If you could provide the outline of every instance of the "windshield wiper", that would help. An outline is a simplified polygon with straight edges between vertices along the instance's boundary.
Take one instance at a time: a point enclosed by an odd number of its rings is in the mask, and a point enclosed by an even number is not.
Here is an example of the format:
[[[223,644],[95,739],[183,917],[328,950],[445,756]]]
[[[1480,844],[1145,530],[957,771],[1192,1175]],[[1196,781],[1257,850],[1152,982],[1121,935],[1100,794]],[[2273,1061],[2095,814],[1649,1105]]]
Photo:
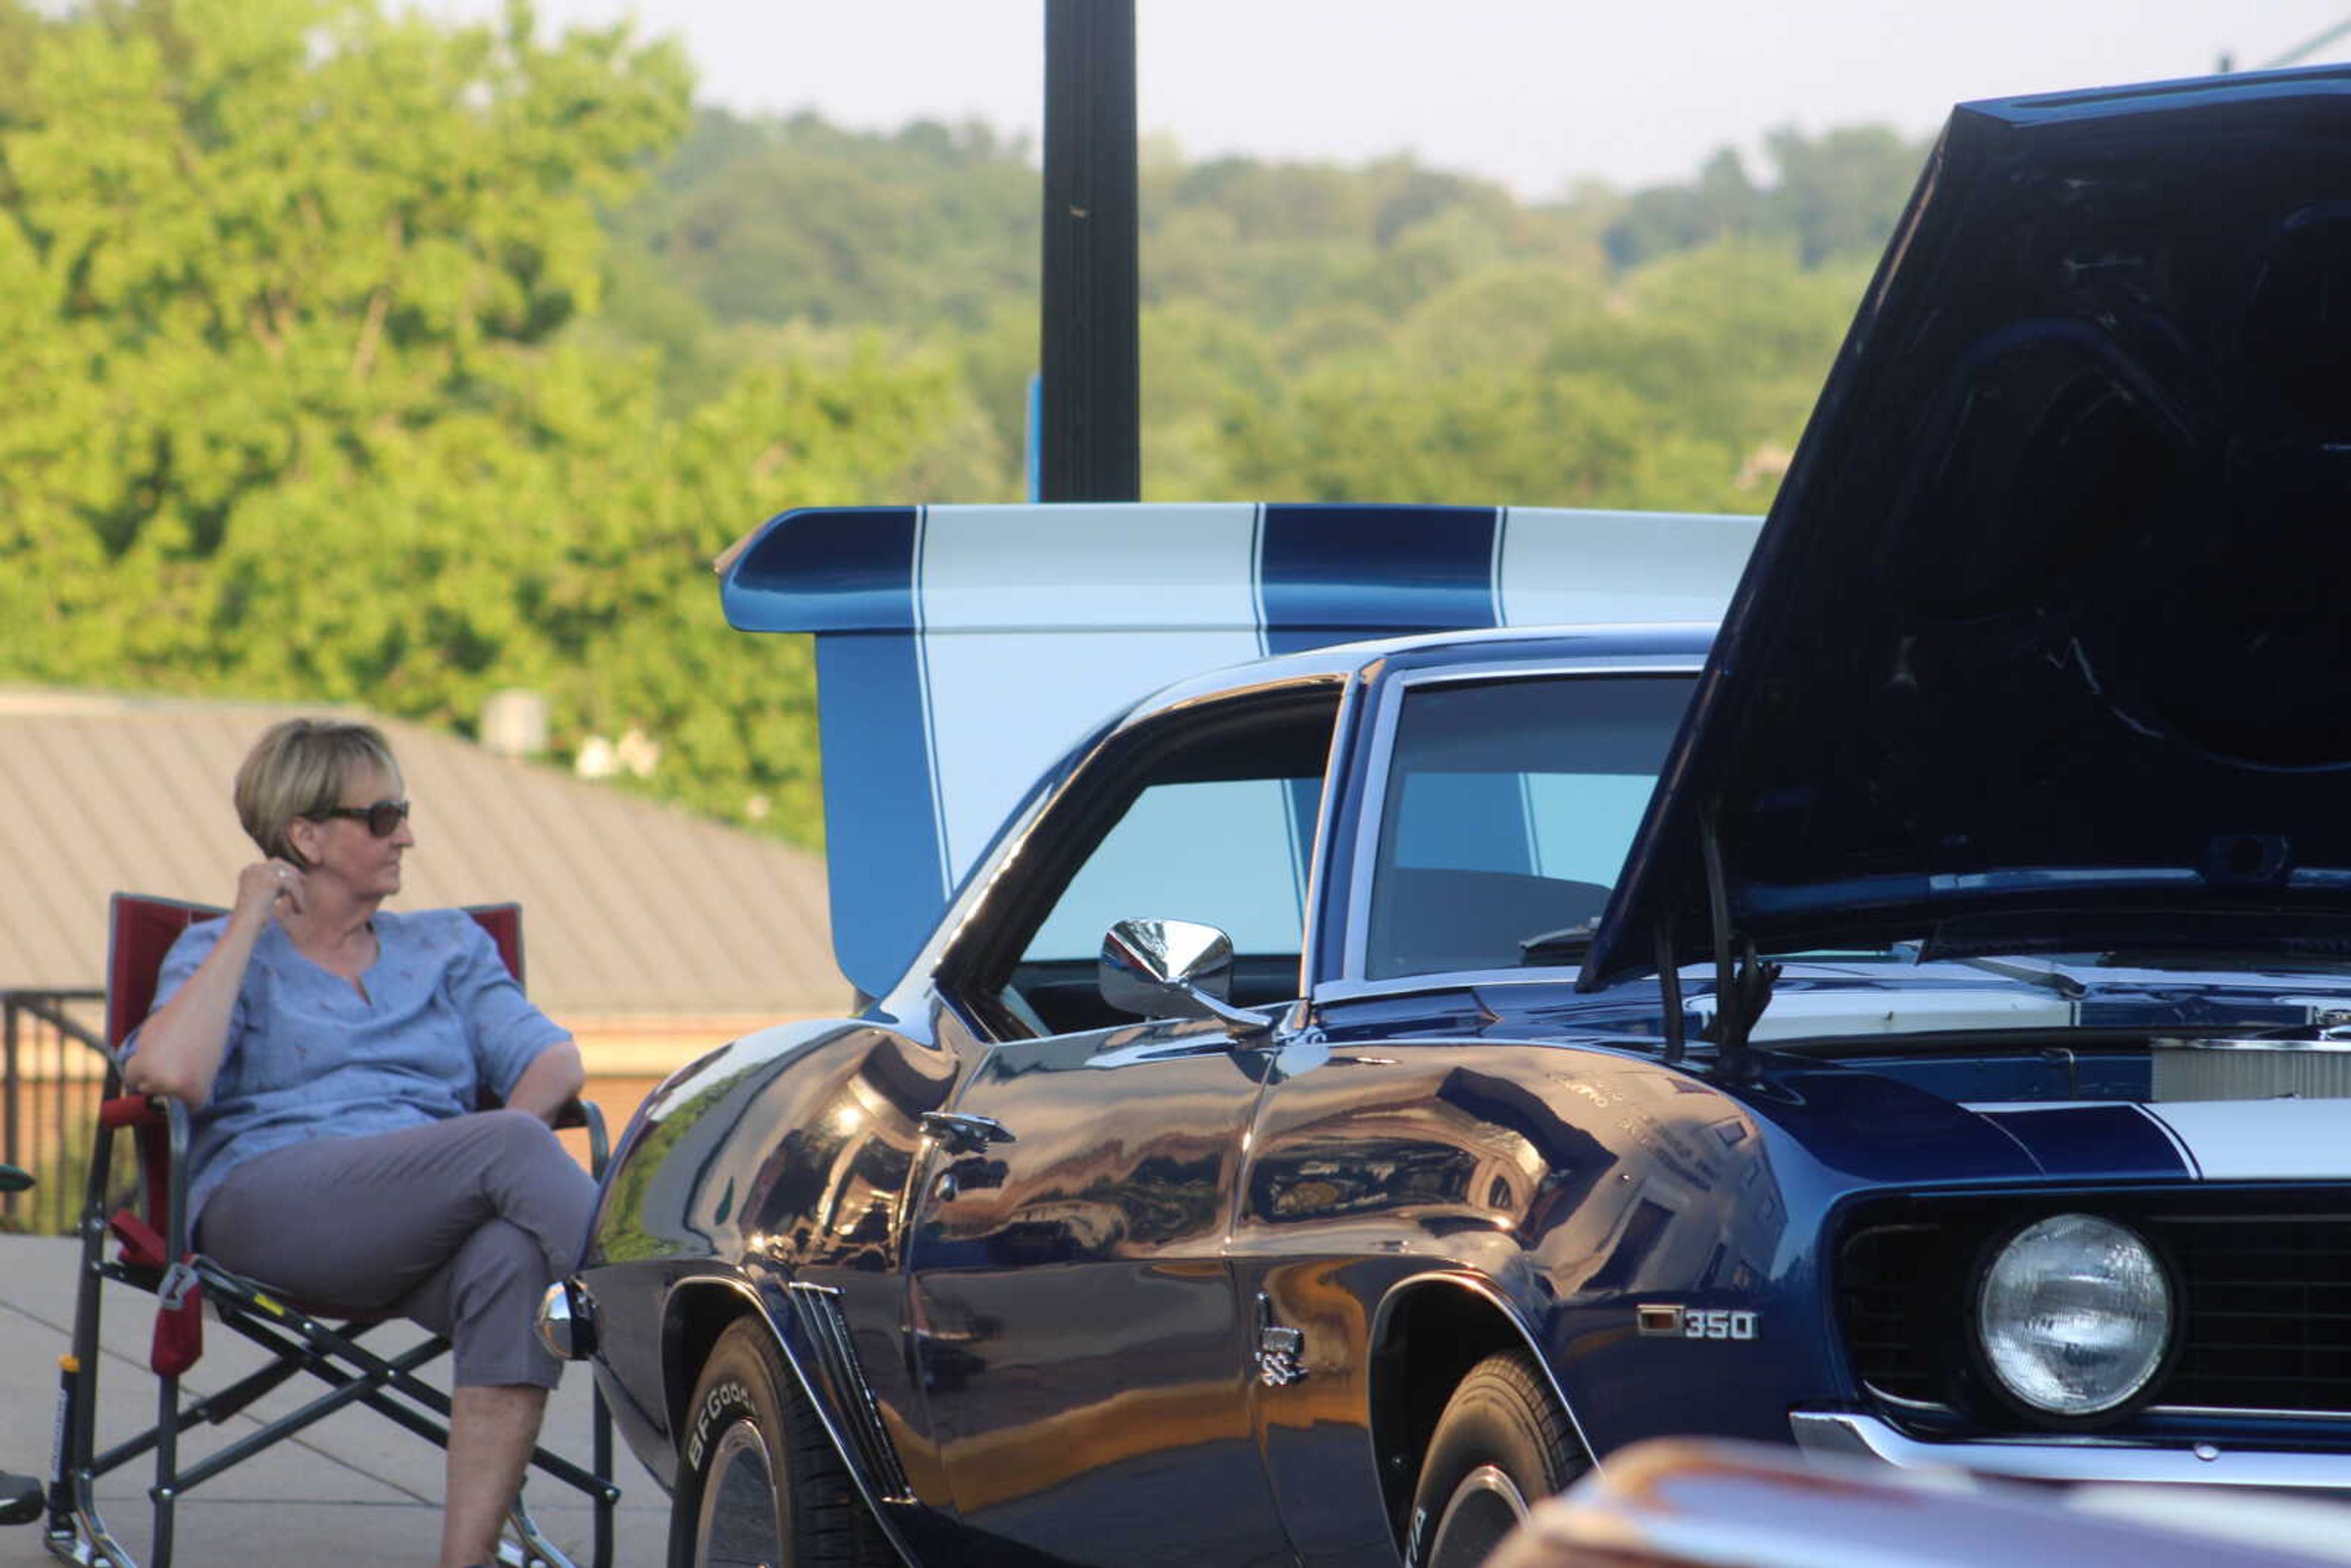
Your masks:
[[[2088,988],[2084,982],[2052,967],[2046,967],[1989,956],[1976,956],[1948,960],[1963,966],[2050,990],[2068,1000],[2077,999],[2086,994]]]

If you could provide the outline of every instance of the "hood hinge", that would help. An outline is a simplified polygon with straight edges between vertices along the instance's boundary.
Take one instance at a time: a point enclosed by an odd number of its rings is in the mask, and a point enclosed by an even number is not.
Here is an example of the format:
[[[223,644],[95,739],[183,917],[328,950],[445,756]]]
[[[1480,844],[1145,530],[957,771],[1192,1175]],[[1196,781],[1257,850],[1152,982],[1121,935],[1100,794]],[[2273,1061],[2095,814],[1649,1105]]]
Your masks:
[[[1656,961],[1659,983],[1665,1049],[1662,1061],[1668,1065],[1680,1063],[1686,1051],[1686,1022],[1678,967],[1679,961],[1673,944],[1672,921],[1668,918],[1659,918],[1656,929]]]
[[[1711,940],[1717,977],[1714,1019],[1701,1035],[1717,1046],[1719,1071],[1734,1078],[1749,1076],[1753,1068],[1748,1047],[1750,1031],[1768,1006],[1782,966],[1761,961],[1752,939],[1738,936],[1731,928],[1729,903],[1716,810],[1710,806],[1702,815],[1699,831],[1709,905]]]

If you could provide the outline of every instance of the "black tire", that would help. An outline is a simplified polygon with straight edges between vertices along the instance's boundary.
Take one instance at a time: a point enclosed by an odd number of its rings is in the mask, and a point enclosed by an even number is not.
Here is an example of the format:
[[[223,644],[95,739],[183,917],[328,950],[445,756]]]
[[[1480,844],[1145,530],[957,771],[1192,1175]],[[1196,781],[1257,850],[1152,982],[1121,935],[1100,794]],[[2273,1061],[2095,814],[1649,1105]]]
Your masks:
[[[669,1568],[883,1568],[896,1560],[813,1412],[792,1378],[762,1323],[747,1319],[730,1325],[716,1341],[685,1411],[678,1480],[673,1496]]]
[[[1589,1466],[1583,1449],[1536,1366],[1523,1351],[1497,1352],[1477,1364],[1458,1385],[1436,1425],[1407,1519],[1409,1568],[1476,1568],[1533,1504],[1563,1490]]]

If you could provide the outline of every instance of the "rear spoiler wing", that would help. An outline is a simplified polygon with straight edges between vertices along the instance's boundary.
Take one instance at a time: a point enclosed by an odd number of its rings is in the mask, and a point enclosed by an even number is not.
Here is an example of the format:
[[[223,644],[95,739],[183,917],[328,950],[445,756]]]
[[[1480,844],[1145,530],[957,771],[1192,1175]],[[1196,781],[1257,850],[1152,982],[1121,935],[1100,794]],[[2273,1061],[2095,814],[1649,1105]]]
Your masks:
[[[1249,660],[1370,638],[1486,627],[1719,620],[1743,570],[1761,519],[1747,517],[1531,509],[1233,503],[821,508],[789,511],[771,519],[719,562],[726,618],[737,630],[815,633],[833,938],[841,969],[864,995],[886,994],[918,951],[961,880],[1031,786],[1091,727],[1171,682]]]

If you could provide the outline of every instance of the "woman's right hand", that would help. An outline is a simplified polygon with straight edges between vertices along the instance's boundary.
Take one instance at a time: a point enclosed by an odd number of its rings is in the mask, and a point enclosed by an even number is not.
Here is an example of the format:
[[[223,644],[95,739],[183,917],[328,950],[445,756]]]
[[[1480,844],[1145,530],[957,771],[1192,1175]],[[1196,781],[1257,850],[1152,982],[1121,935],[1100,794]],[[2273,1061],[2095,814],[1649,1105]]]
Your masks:
[[[139,1027],[135,1051],[124,1063],[125,1081],[135,1093],[171,1096],[196,1108],[206,1103],[228,1046],[228,1034],[248,962],[270,920],[289,912],[299,914],[306,904],[302,868],[276,857],[249,864],[239,871],[235,903],[225,930],[185,983]]]
[[[286,860],[273,858],[246,865],[240,871],[234,911],[235,917],[248,923],[262,922],[284,909],[298,915],[304,909],[304,878],[301,870]]]

